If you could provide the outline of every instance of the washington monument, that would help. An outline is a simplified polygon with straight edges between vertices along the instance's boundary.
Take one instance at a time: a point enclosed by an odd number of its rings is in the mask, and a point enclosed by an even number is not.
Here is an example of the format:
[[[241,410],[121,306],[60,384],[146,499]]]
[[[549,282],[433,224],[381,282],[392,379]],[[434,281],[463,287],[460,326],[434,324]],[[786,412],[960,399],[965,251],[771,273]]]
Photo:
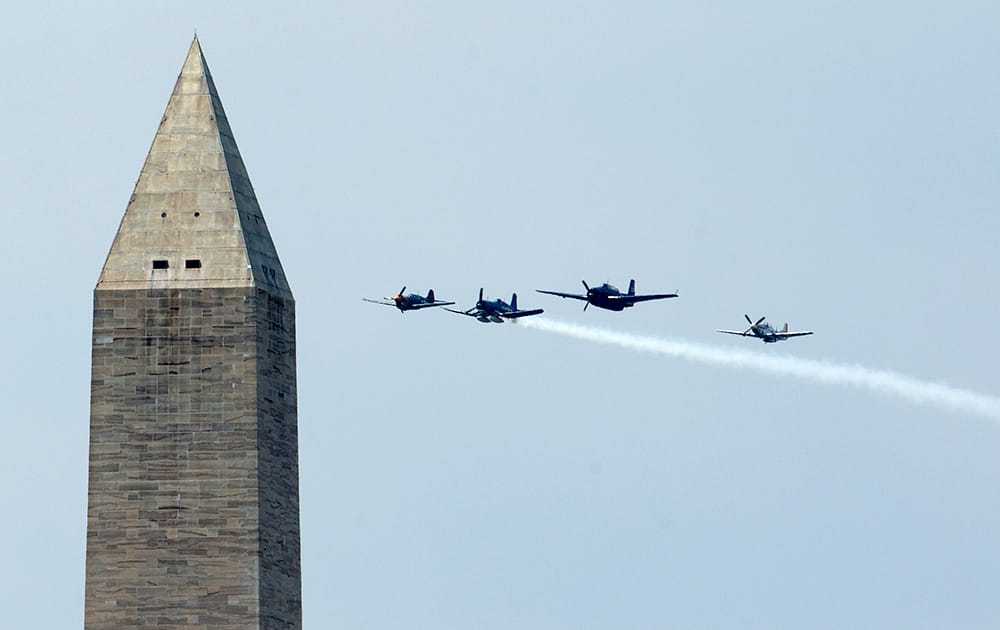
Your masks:
[[[301,603],[294,300],[197,38],[191,45],[94,291],[85,626],[94,629],[137,627],[301,628]]]

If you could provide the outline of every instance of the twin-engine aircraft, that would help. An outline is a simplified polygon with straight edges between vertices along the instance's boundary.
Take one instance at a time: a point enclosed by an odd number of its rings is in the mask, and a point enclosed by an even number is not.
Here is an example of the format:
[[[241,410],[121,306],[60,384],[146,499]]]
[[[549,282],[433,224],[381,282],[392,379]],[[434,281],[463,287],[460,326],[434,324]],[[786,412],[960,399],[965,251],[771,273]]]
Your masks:
[[[440,301],[436,301],[433,289],[429,289],[427,296],[425,297],[418,294],[405,294],[406,287],[404,286],[397,295],[390,297],[386,297],[381,300],[375,300],[363,298],[363,300],[372,303],[396,307],[402,313],[409,310],[417,310],[430,307],[452,305],[456,302]]]
[[[591,288],[585,281],[581,281],[586,290],[586,294],[574,294],[543,290],[535,290],[540,293],[585,301],[584,312],[591,303],[596,307],[614,311],[620,311],[632,307],[639,302],[677,297],[678,293],[639,295],[635,295],[635,280],[631,279],[627,293],[623,293],[615,287],[607,283]]]
[[[464,311],[446,308],[443,310],[473,317],[484,323],[502,323],[506,320],[515,320],[519,318],[543,313],[543,309],[523,310],[518,310],[516,293],[512,294],[512,298],[509,304],[501,299],[493,300],[484,300],[482,287],[481,287],[478,300],[475,306]]]
[[[745,317],[750,327],[744,331],[722,330],[717,330],[717,332],[736,335],[755,337],[760,339],[765,343],[773,343],[786,340],[793,337],[812,335],[812,331],[789,332],[787,322],[782,330],[776,330],[769,324],[765,322],[766,317],[761,317],[756,323],[745,313]]]

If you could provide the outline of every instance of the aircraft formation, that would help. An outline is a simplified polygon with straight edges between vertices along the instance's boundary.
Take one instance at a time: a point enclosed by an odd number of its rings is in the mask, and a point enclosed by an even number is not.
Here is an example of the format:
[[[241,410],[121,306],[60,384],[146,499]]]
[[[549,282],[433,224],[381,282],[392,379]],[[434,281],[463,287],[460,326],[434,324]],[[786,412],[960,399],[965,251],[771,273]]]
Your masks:
[[[405,285],[396,295],[379,300],[363,298],[367,302],[395,307],[402,313],[408,311],[440,306],[450,312],[474,318],[483,323],[503,323],[507,321],[515,322],[520,318],[541,314],[545,311],[540,308],[523,310],[518,308],[517,294],[513,293],[509,303],[502,299],[488,300],[484,298],[484,289],[480,288],[477,303],[468,309],[462,310],[447,308],[456,302],[437,300],[432,288],[425,296],[413,293],[407,294]],[[581,280],[586,293],[579,294],[537,289],[537,293],[584,301],[584,312],[590,305],[612,311],[622,311],[627,308],[634,307],[637,303],[678,297],[678,293],[636,294],[634,278],[625,293],[608,283],[593,287]],[[787,322],[781,330],[776,329],[765,321],[765,316],[754,322],[748,315],[744,315],[750,327],[743,331],[719,329],[715,332],[761,339],[765,344],[813,334],[813,331],[790,331]]]

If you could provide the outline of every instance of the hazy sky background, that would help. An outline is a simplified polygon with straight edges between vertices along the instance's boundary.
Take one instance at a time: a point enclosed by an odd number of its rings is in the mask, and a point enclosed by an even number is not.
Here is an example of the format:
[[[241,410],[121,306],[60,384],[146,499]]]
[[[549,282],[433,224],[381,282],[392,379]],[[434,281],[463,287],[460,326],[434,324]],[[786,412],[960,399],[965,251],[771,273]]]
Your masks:
[[[297,302],[304,621],[309,628],[995,628],[1000,617],[1000,423],[864,392],[662,358],[439,312],[400,313],[360,301],[408,288],[471,306],[479,287],[555,318],[627,332],[891,370],[999,396],[1000,78],[1000,8],[995,2],[365,2],[343,3],[19,3],[5,8],[0,34],[3,305],[4,456],[0,458],[0,604],[6,628],[65,628],[83,625],[92,291],[196,28]],[[577,290],[581,279],[626,286],[631,277],[642,291],[680,291],[680,298],[613,313],[534,293],[534,289]],[[817,334],[776,346],[717,334],[712,329],[741,327],[744,312]]]

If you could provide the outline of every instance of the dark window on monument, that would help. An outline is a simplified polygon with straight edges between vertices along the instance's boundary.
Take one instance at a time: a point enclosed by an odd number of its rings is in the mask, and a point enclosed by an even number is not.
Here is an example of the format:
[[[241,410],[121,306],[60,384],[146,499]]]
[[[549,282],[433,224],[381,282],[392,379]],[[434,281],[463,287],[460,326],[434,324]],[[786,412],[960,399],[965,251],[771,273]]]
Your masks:
[[[167,260],[153,260],[152,267],[153,265],[153,269],[167,269],[169,265]]]
[[[185,268],[190,269],[200,269],[202,265],[200,259],[187,259],[185,262]]]

